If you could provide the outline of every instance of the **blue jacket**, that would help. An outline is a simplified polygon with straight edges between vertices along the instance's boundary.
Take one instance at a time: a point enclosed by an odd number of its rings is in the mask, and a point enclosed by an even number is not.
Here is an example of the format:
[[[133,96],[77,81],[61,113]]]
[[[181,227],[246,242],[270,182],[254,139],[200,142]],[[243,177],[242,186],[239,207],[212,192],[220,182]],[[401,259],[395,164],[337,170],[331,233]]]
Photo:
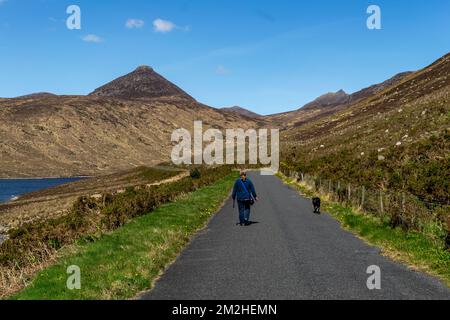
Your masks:
[[[232,197],[234,201],[237,198],[238,201],[250,200],[252,198],[251,197],[249,193],[250,191],[255,199],[257,197],[255,189],[253,184],[250,179],[247,178],[245,182],[240,179],[236,180],[235,184],[234,185]],[[245,189],[244,187],[245,184]]]

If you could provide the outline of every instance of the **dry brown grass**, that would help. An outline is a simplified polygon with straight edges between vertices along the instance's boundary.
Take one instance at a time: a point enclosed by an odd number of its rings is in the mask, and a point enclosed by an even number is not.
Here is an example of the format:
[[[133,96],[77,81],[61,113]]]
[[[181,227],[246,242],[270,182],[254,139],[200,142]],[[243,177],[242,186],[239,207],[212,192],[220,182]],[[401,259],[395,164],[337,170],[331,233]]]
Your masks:
[[[5,298],[19,291],[29,285],[34,275],[35,275],[40,271],[56,262],[58,256],[57,251],[45,246],[39,246],[39,254],[40,258],[36,259],[37,253],[30,253],[28,258],[29,262],[27,265],[6,266],[0,265],[0,299]]]

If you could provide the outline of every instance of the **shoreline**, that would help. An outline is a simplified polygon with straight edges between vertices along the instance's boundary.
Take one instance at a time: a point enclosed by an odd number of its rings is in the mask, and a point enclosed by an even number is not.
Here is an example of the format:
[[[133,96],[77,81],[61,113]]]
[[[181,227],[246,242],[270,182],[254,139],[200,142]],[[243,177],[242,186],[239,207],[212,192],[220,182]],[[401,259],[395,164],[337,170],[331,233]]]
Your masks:
[[[5,199],[0,199],[0,205],[9,204],[19,200],[23,196],[30,193],[51,188],[56,186],[69,184],[73,183],[90,178],[86,176],[79,176],[75,177],[63,177],[55,178],[57,177],[49,178],[42,177],[36,178],[0,178],[0,184],[4,184],[6,188],[12,192],[10,193],[5,193],[1,195]],[[16,184],[25,184],[42,183],[48,184],[52,184],[49,186],[45,186],[41,188],[20,193],[21,192],[13,192],[18,190],[13,189],[15,188],[10,189],[9,185],[13,186]]]
[[[0,181],[17,180],[43,180],[50,179],[54,180],[59,179],[84,179],[93,178],[96,176],[70,176],[66,177],[28,177],[10,178],[4,178],[0,177]]]

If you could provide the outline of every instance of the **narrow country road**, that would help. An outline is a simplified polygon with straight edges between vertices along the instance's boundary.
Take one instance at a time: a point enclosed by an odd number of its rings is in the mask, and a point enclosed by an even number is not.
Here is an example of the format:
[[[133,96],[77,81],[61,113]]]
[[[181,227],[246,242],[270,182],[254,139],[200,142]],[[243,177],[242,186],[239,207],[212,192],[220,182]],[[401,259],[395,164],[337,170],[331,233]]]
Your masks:
[[[310,200],[302,198],[298,193],[282,183],[278,178],[251,173],[250,177],[254,183],[261,201],[253,207],[251,220],[257,222],[249,227],[236,226],[237,214],[230,199],[217,215],[211,221],[206,229],[198,234],[177,260],[160,279],[153,290],[140,296],[141,299],[181,300],[212,299],[232,300],[237,299],[441,299],[450,299],[450,289],[435,278],[413,271],[380,255],[378,249],[368,245],[350,233],[343,230],[337,222],[327,214],[313,215]],[[368,290],[366,283],[369,276],[366,271],[370,265],[380,266],[381,272],[381,290]]]

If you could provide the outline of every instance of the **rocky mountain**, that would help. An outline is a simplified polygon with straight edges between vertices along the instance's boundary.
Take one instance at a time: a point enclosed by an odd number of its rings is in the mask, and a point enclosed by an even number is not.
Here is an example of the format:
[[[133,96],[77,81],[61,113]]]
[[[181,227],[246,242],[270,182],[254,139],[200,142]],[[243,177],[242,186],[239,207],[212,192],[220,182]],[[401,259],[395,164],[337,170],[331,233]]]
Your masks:
[[[205,128],[214,127],[221,129],[255,127],[256,125],[252,120],[230,113],[225,113],[197,102],[183,91],[147,67],[141,67],[130,74],[113,81],[88,96],[73,96],[33,95],[26,98],[0,99],[0,137],[0,177],[55,177],[66,176],[103,175],[144,165],[148,166],[169,160],[172,149],[171,135],[174,130],[182,128],[192,131],[194,120],[202,120]]]
[[[89,95],[91,96],[98,97],[107,97],[125,99],[127,100],[134,99],[168,97],[174,97],[183,98],[189,100],[194,100],[191,96],[175,85],[157,73],[151,68],[147,66],[139,66],[136,70],[109,83],[97,89]]]
[[[345,91],[341,90],[335,93],[328,93],[321,96],[313,101],[294,111],[263,117],[265,121],[277,124],[281,127],[286,128],[300,126],[309,122],[317,120],[340,111],[361,100],[366,99],[383,90],[388,87],[400,82],[408,76],[412,74],[412,72],[405,72],[396,75],[393,77],[381,83],[373,85],[351,94],[347,94]]]
[[[244,108],[237,106],[233,106],[235,107],[223,108],[220,109],[221,111],[233,113],[238,115],[253,119],[259,118],[262,116],[258,114]]]
[[[395,122],[394,125],[399,126],[400,123],[405,123],[405,126],[415,127],[419,121],[414,121],[409,117],[405,116],[407,110],[417,112],[419,111],[425,115],[431,113],[424,106],[431,104],[436,110],[438,114],[450,107],[448,98],[450,81],[450,53],[427,67],[414,73],[409,73],[401,74],[381,84],[365,89],[352,95],[363,96],[361,92],[368,93],[361,99],[352,98],[351,100],[356,100],[337,112],[316,120],[303,126],[289,128],[285,133],[302,132],[308,132],[310,128],[316,127],[320,122],[321,132],[314,132],[314,138],[324,135],[326,136],[330,135],[330,131],[322,129],[326,129],[337,128],[341,129],[346,128],[350,123],[355,124],[362,128],[364,121],[369,120],[372,124],[380,119],[385,119],[386,113],[395,112],[396,118],[402,118],[401,122]],[[427,131],[431,131],[432,124],[422,123],[423,127],[417,132]],[[386,129],[387,125],[379,127]]]
[[[349,100],[349,96],[345,91],[341,90],[337,91],[339,92],[333,93],[328,93],[323,95],[311,102],[302,107],[303,110],[309,110],[319,108],[325,108],[344,104],[348,102]]]

